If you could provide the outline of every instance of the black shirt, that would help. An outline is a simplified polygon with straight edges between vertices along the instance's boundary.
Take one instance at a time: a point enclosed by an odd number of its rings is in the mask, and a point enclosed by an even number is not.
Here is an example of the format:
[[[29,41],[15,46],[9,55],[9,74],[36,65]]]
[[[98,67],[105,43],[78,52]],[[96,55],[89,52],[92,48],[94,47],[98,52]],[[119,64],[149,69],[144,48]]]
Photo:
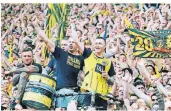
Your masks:
[[[58,47],[56,47],[54,52],[52,53],[58,62],[57,61],[58,66],[57,83],[57,89],[65,88],[70,87],[77,87],[77,79],[79,71],[83,69],[84,62],[84,58],[80,55],[73,55],[67,52],[66,52],[60,48]]]

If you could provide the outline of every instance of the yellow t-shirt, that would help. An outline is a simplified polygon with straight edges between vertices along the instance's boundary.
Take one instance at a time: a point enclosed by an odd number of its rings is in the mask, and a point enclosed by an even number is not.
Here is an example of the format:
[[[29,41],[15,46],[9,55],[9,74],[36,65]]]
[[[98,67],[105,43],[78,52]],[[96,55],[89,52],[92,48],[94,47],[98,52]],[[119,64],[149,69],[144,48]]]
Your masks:
[[[104,69],[107,73],[108,71],[109,76],[112,76],[112,72],[114,74],[114,70],[112,69],[113,71],[110,71],[111,67],[113,67],[111,60],[107,58],[100,58],[98,57],[92,52],[88,58],[84,60],[85,64],[84,73],[85,73],[85,77],[81,87],[82,89],[87,90],[91,92],[95,92],[100,94],[105,95],[108,93],[110,88],[108,84],[106,79],[102,77],[102,71],[104,71]]]

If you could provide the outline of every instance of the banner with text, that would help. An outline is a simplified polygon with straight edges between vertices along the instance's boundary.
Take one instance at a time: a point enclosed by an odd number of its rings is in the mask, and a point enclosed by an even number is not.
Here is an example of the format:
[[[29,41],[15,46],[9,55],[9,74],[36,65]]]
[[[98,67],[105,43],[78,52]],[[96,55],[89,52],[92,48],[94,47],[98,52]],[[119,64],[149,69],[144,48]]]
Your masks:
[[[141,31],[137,29],[132,28],[128,28],[129,33],[131,36],[132,45],[134,46],[133,51],[133,55],[138,57],[147,58],[171,58],[171,30],[164,30],[152,31],[146,32],[148,31]]]

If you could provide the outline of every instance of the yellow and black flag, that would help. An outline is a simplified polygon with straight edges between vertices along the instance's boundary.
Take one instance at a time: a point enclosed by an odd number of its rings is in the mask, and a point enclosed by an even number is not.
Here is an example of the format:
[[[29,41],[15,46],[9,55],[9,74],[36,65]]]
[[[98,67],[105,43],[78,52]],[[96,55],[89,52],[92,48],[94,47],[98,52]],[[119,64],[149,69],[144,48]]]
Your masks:
[[[46,33],[49,39],[50,38],[52,37],[52,33],[51,32],[52,28],[56,25],[58,25],[58,28],[54,30],[57,30],[56,40],[58,40],[60,42],[62,39],[64,37],[67,25],[67,17],[69,13],[70,5],[68,4],[60,3],[62,4],[50,3],[48,5],[47,17],[46,24]],[[49,53],[46,46],[44,44],[44,49],[42,53],[45,59],[45,64],[43,65],[46,65],[46,62],[49,55],[48,55]]]
[[[124,22],[126,27],[128,31],[131,36],[131,40],[133,47],[134,45],[133,51],[133,55],[136,56],[143,58],[171,58],[171,30],[167,30],[149,31],[142,31],[135,28],[134,27],[131,23],[126,17],[124,20]]]
[[[129,33],[133,39],[132,43],[134,47],[133,50],[133,55],[144,58],[171,58],[171,30],[165,30],[151,31],[145,32],[147,31],[141,31],[137,29],[129,28],[128,27]]]

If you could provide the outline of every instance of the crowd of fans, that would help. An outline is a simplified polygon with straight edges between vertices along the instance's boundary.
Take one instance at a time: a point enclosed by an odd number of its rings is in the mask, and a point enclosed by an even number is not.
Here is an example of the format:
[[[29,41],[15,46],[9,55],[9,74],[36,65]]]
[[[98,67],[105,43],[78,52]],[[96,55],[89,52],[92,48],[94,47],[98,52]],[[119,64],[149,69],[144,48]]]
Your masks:
[[[9,103],[11,99],[12,101],[12,95],[16,96],[15,92],[17,91],[16,87],[12,87],[12,83],[11,83],[13,75],[6,75],[5,76],[4,71],[10,70],[12,68],[18,66],[16,65],[22,62],[21,57],[21,53],[24,48],[28,46],[34,48],[34,53],[35,61],[37,61],[43,65],[44,60],[41,52],[43,49],[43,45],[39,39],[37,37],[36,33],[32,24],[32,22],[35,17],[39,17],[39,18],[42,29],[45,29],[45,22],[46,18],[47,4],[2,4],[1,11],[1,58],[2,62],[1,69],[1,82],[2,80],[1,89],[1,94],[2,107],[7,108],[9,108]]]
[[[78,38],[80,42],[84,42],[86,48],[91,48],[93,51],[93,42],[98,36],[102,37],[106,39],[106,51],[104,55],[112,60],[116,74],[114,78],[115,82],[111,92],[114,96],[118,96],[120,100],[124,101],[124,106],[129,110],[171,110],[171,58],[165,58],[161,59],[157,58],[140,58],[132,56],[133,47],[130,43],[130,37],[128,33],[129,32],[125,32],[126,26],[123,20],[126,18],[132,23],[134,27],[140,30],[149,31],[155,31],[160,30],[171,29],[171,4],[158,4],[160,3],[152,4],[112,4],[114,3],[107,4],[103,3],[95,4],[82,4],[73,4],[67,20],[69,25],[66,29],[66,34],[64,36],[71,37],[73,32],[71,24],[75,24],[75,28],[77,33]],[[21,62],[21,54],[22,50],[26,47],[30,47],[33,49],[34,59],[37,63],[41,64],[43,68],[48,64],[43,55],[44,44],[37,34],[32,24],[37,18],[38,23],[42,30],[46,30],[46,15],[48,8],[47,4],[1,4],[1,66],[1,108],[5,109],[9,109],[10,105],[10,101],[12,101],[16,94],[17,88],[12,86],[11,82],[13,75],[5,75],[4,72],[11,69]],[[57,37],[58,29],[58,23],[51,30],[52,37],[50,38],[53,40]],[[130,84],[127,88],[122,80],[128,80],[129,77],[131,79],[127,82]],[[126,88],[131,89],[127,92],[129,96],[125,96]],[[116,109],[111,104],[107,107],[110,109]],[[128,77],[123,77],[124,73],[130,76]],[[129,68],[128,72],[121,69]],[[122,106],[120,109],[124,109]],[[130,73],[131,75],[127,74]]]

